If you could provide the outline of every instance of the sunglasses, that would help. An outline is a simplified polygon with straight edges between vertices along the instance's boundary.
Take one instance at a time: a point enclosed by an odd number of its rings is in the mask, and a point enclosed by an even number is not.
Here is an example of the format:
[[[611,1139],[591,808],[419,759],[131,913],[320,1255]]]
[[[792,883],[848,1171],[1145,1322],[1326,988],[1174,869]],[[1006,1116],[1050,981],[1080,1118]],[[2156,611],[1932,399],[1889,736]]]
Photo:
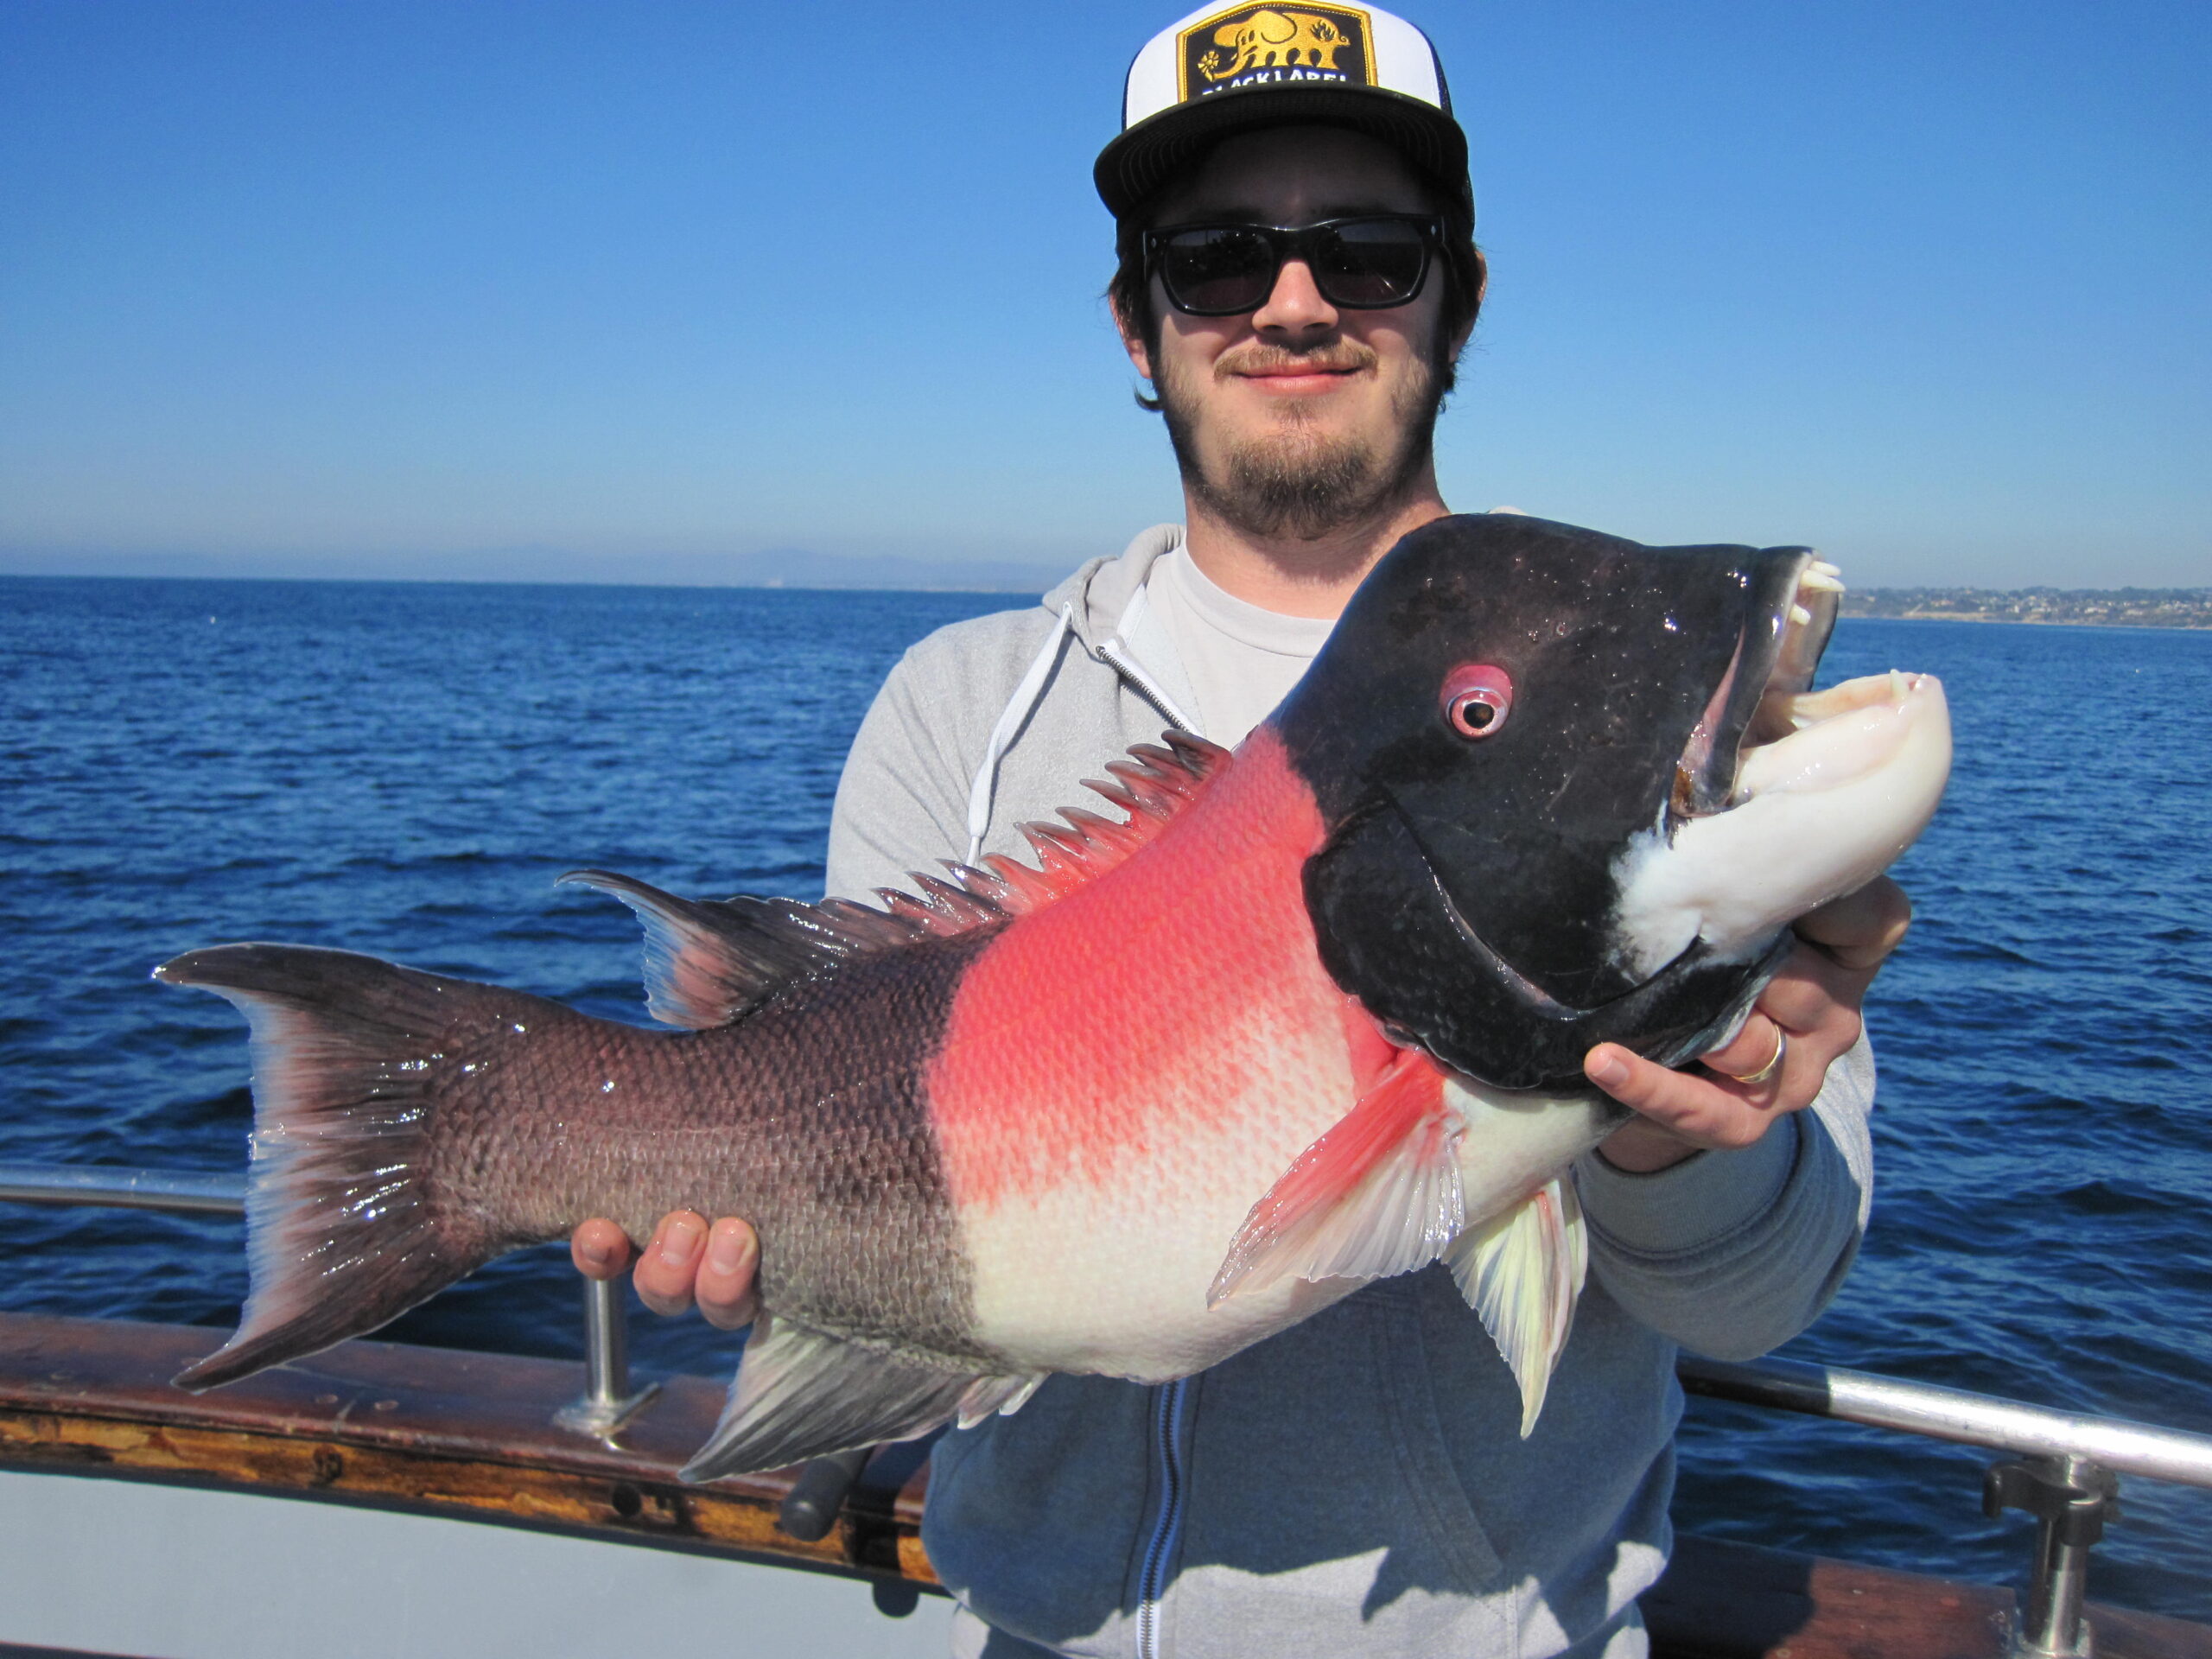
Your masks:
[[[1296,258],[1306,265],[1323,299],[1340,308],[1370,309],[1402,306],[1418,296],[1443,233],[1440,219],[1403,214],[1371,214],[1329,219],[1300,228],[1247,224],[1192,225],[1147,231],[1142,238],[1147,272],[1160,276],[1169,302],[1184,314],[1202,316],[1231,316],[1253,312],[1267,302],[1287,259]]]

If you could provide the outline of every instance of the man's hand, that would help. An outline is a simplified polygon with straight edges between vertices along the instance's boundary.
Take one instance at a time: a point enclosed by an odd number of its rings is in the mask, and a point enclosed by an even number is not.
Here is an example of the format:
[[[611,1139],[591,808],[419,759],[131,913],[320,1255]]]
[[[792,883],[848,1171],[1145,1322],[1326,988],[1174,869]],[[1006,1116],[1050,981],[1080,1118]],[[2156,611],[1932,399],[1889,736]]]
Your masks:
[[[1586,1056],[1586,1074],[1605,1092],[1640,1114],[1602,1142],[1599,1152],[1611,1165],[1631,1173],[1652,1173],[1681,1161],[1700,1148],[1741,1148],[1753,1144],[1783,1115],[1811,1104],[1831,1063],[1859,1039],[1865,990],[1910,925],[1911,906],[1903,889],[1887,877],[1805,915],[1795,925],[1800,943],[1759,997],[1743,1028],[1729,1043],[1701,1057],[1702,1073],[1672,1071],[1640,1058],[1618,1045],[1599,1045]],[[1782,1062],[1770,1077],[1758,1076],[1778,1056]]]
[[[741,1218],[724,1217],[709,1225],[696,1212],[679,1210],[663,1217],[638,1262],[632,1279],[640,1299],[652,1311],[665,1315],[679,1314],[696,1303],[706,1319],[720,1329],[734,1330],[753,1322],[758,1309],[753,1287],[759,1257],[757,1236]],[[578,1271],[593,1279],[613,1279],[629,1263],[632,1242],[612,1220],[595,1218],[580,1224],[571,1236],[571,1257]]]

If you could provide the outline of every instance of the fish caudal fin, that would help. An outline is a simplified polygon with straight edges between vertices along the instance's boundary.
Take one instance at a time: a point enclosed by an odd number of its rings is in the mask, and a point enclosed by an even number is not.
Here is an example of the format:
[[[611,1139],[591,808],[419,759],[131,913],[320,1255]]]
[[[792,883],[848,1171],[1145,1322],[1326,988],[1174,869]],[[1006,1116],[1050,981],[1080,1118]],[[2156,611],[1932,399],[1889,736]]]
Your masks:
[[[709,1440],[681,1471],[681,1478],[694,1483],[772,1468],[887,1441],[914,1438],[957,1418],[966,1427],[996,1411],[1009,1414],[1027,1401],[1042,1378],[957,1372],[829,1336],[793,1322],[763,1313],[754,1325],[721,1418]]]
[[[1567,1342],[1587,1267],[1587,1227],[1571,1180],[1555,1177],[1522,1204],[1460,1235],[1445,1257],[1469,1306],[1478,1313],[1515,1376],[1523,1403],[1522,1438],[1531,1433],[1544,1402],[1550,1376]]]
[[[178,1385],[198,1391],[328,1347],[384,1325],[506,1248],[484,1243],[481,1229],[442,1211],[426,1186],[436,1067],[458,1017],[490,1001],[538,1006],[532,998],[404,969],[354,953],[280,945],[238,944],[191,952],[155,969],[160,981],[213,990],[245,1013],[252,1029],[255,1116],[245,1205],[251,1285],[238,1330],[222,1349],[178,1374]]]
[[[1287,1275],[1312,1281],[1339,1277],[1370,1280],[1411,1271],[1437,1259],[1464,1227],[1465,1205],[1455,1151],[1465,1118],[1445,1097],[1442,1075],[1423,1053],[1405,1050],[1349,1114],[1306,1151],[1249,1212],[1208,1294],[1210,1307],[1238,1291],[1257,1289]]]

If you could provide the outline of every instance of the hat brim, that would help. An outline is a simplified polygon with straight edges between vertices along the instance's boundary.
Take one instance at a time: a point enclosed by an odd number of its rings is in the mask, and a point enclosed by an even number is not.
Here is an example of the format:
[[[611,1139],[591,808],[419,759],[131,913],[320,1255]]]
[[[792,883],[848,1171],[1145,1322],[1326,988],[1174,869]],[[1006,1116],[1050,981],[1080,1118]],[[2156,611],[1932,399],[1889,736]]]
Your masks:
[[[1423,100],[1377,87],[1329,86],[1287,87],[1272,84],[1215,94],[1162,111],[1122,132],[1103,149],[1094,167],[1094,181],[1103,200],[1117,219],[1126,217],[1210,144],[1238,131],[1288,124],[1326,124],[1361,131],[1389,143],[1450,194],[1471,207],[1466,137],[1454,118]]]

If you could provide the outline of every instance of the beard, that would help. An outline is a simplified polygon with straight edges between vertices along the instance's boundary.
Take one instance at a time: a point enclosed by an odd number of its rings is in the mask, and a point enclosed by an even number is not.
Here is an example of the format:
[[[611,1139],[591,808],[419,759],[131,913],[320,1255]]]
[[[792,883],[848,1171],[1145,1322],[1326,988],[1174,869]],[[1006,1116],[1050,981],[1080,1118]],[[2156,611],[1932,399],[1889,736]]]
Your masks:
[[[1179,374],[1172,372],[1155,383],[1155,393],[1185,486],[1198,502],[1243,533],[1262,539],[1317,540],[1382,517],[1421,473],[1430,455],[1434,424],[1450,384],[1449,368],[1424,353],[1414,359],[1414,372],[1392,393],[1390,430],[1385,436],[1323,431],[1311,410],[1292,406],[1268,432],[1223,442],[1210,457],[1200,430],[1199,401]],[[1300,354],[1267,346],[1232,353],[1213,365],[1217,378],[1226,370],[1295,366],[1360,370],[1374,362],[1371,349],[1343,340],[1325,350]]]

